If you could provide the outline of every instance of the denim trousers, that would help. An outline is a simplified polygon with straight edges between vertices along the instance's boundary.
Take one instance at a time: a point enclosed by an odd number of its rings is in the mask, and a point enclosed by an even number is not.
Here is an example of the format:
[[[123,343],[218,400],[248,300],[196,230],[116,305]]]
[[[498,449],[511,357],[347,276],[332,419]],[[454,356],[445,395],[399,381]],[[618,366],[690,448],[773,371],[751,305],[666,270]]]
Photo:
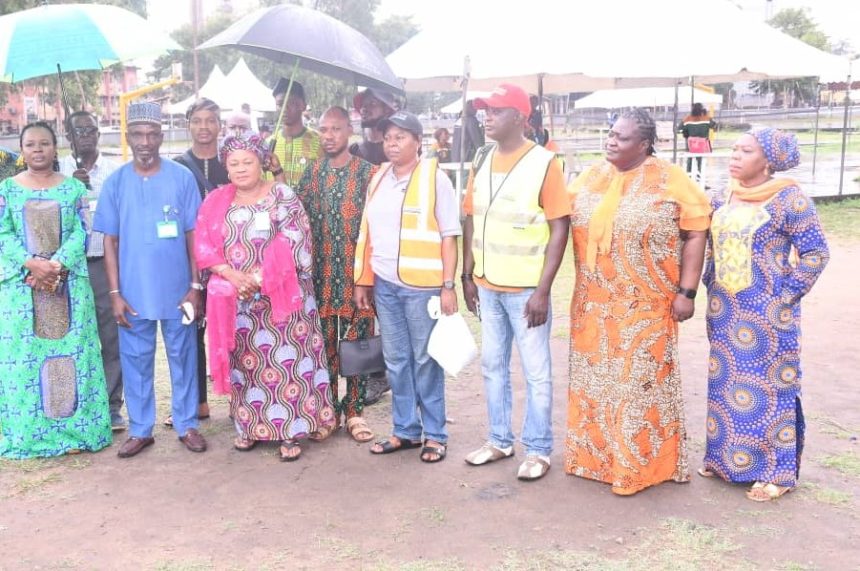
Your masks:
[[[444,371],[427,352],[429,338],[436,321],[428,314],[427,303],[432,296],[440,294],[438,289],[412,289],[388,282],[376,276],[374,287],[374,299],[382,338],[383,354],[392,395],[393,436],[418,442],[422,437],[442,443],[447,443],[447,436],[444,385]]]
[[[516,341],[526,383],[525,415],[520,440],[529,454],[551,455],[553,443],[551,414],[552,410],[552,388],[550,342],[551,322],[551,307],[548,314],[546,323],[538,327],[529,328],[524,313],[525,306],[535,289],[530,288],[517,292],[502,292],[478,286],[482,332],[481,363],[486,395],[490,433],[489,440],[496,447],[507,448],[513,444],[515,438],[512,428],[512,416],[511,354],[513,341]]]

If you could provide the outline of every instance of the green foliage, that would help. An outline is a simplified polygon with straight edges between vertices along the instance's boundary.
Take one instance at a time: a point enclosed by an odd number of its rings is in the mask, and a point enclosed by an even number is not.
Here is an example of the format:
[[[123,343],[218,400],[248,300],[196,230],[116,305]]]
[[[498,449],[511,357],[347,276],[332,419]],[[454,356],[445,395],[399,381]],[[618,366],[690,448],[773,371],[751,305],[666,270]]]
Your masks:
[[[831,51],[830,38],[819,29],[817,23],[810,17],[808,8],[788,8],[780,11],[769,20],[768,24],[788,35],[823,51]],[[817,94],[817,78],[810,77],[796,79],[756,81],[752,82],[752,87],[758,94],[774,93],[776,97],[776,103],[782,102],[785,106],[798,106],[804,104],[814,104]]]
[[[828,36],[818,29],[818,24],[809,16],[809,8],[791,8],[783,9],[772,17],[768,22],[768,24],[780,30],[788,35],[824,51],[830,51],[830,44]]]

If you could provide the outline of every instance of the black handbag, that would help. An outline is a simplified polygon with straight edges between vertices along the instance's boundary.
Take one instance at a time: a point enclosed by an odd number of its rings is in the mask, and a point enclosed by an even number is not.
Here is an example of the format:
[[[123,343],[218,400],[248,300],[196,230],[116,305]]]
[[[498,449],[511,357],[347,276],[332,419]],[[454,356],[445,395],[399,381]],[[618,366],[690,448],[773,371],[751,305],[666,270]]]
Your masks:
[[[338,341],[338,352],[340,363],[340,375],[345,377],[385,372],[386,368],[383,356],[381,335],[370,336],[364,339],[350,340],[346,339],[354,323],[355,314],[354,310],[348,326],[342,337]]]

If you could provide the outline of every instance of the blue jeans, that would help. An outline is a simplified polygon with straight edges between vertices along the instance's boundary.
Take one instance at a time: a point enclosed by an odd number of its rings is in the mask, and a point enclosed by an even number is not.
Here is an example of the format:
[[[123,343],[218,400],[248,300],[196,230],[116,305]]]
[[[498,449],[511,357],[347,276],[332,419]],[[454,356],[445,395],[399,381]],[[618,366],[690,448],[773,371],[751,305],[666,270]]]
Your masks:
[[[428,354],[427,349],[429,338],[436,321],[429,316],[427,309],[428,300],[439,293],[437,289],[418,290],[402,287],[380,279],[377,275],[374,287],[374,299],[382,337],[383,353],[392,394],[393,436],[418,442],[422,437],[445,444],[447,440],[443,370]]]
[[[158,321],[127,316],[132,328],[119,327],[119,345],[125,398],[129,422],[129,437],[148,437],[152,435],[156,410],[154,387],[154,366],[156,346],[156,329]],[[184,436],[189,428],[198,428],[197,409],[198,405],[197,352],[196,338],[197,324],[183,325],[180,319],[165,319],[160,321],[163,339],[169,367],[172,389],[172,412],[174,429],[179,436]]]
[[[539,327],[528,328],[526,319],[523,315],[525,306],[534,289],[526,289],[520,292],[500,292],[478,286],[482,331],[481,362],[486,394],[490,430],[489,441],[497,447],[506,448],[512,445],[515,439],[512,429],[512,393],[510,365],[512,345],[515,339],[526,382],[526,409],[521,438],[528,454],[551,455],[553,443],[551,414],[552,410],[552,388],[550,342],[551,322],[551,307],[545,324]]]

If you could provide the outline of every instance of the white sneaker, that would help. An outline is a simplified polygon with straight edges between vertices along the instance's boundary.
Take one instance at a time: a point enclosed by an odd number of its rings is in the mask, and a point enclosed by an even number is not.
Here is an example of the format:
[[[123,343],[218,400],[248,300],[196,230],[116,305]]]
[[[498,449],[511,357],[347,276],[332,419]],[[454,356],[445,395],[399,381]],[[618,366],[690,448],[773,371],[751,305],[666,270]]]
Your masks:
[[[517,475],[518,479],[529,481],[540,479],[550,470],[550,457],[536,454],[528,454],[526,459],[519,467]]]
[[[480,448],[468,454],[465,459],[466,463],[477,466],[489,463],[498,460],[514,456],[514,451],[513,446],[502,448],[497,447],[488,441]]]

